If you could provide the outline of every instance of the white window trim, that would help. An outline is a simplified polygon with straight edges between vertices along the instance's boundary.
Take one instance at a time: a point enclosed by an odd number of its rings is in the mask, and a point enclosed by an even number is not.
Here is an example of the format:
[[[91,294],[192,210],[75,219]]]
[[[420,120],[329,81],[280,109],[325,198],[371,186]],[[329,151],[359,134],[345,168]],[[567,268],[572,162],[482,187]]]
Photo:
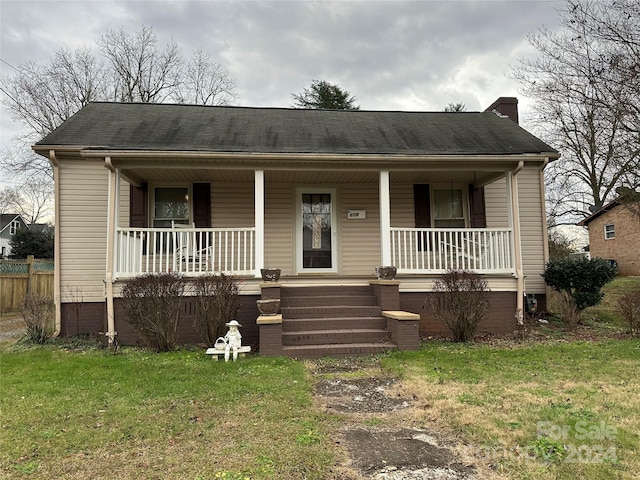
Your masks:
[[[617,238],[616,237],[615,228],[615,224],[605,224],[604,227],[604,236],[605,240],[609,240]],[[610,231],[607,230],[607,227],[612,227]]]

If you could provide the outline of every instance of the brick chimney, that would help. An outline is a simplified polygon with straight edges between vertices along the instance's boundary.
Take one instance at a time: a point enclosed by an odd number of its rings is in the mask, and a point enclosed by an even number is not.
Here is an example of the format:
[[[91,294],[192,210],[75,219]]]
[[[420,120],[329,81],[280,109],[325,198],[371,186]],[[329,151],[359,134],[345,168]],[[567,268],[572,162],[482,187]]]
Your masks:
[[[495,112],[508,117],[517,124],[519,123],[518,118],[518,107],[517,109],[518,99],[515,97],[500,97],[490,106],[484,111]]]

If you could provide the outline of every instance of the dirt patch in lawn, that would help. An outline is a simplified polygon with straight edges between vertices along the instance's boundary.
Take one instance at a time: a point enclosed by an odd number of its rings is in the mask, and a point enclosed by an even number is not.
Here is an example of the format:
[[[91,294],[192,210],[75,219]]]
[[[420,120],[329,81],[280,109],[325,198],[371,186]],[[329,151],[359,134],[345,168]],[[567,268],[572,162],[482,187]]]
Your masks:
[[[341,479],[410,480],[424,479],[429,480],[471,480],[475,469],[458,458],[451,448],[451,442],[436,432],[423,428],[416,428],[403,420],[412,408],[421,408],[413,398],[404,398],[397,392],[398,379],[386,375],[377,369],[360,369],[358,360],[346,360],[325,364],[321,361],[309,364],[316,377],[314,393],[319,406],[327,412],[346,415],[346,420],[336,434],[335,443],[346,452]]]

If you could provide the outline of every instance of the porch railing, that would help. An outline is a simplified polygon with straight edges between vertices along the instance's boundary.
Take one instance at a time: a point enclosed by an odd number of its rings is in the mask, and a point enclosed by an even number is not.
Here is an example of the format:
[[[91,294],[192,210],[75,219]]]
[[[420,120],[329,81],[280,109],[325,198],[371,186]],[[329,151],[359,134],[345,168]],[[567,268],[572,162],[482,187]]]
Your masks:
[[[391,227],[391,250],[392,265],[396,266],[398,273],[441,273],[449,269],[460,269],[471,270],[481,273],[508,273],[513,271],[512,258],[511,229],[444,229],[422,228],[401,228]]]
[[[191,275],[213,272],[234,275],[252,275],[255,271],[255,227],[235,228],[186,228],[118,228],[116,244],[115,277],[131,276],[149,273],[176,272]]]

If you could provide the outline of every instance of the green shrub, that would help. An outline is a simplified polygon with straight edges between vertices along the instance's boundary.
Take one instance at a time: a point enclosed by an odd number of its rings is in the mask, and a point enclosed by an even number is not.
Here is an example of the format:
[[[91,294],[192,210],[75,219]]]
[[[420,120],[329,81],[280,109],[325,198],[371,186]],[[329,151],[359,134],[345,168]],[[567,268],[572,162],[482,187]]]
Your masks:
[[[174,350],[177,340],[177,330],[186,282],[181,275],[173,273],[164,273],[162,274],[149,274],[137,277],[126,281],[122,291],[123,304],[128,320],[137,332],[140,339],[145,345],[157,352]]]
[[[545,271],[542,275],[546,284],[558,292],[565,292],[570,294],[578,311],[588,307],[597,305],[601,300],[603,296],[601,289],[604,285],[614,279],[617,271],[608,261],[598,258],[591,259],[579,258],[566,258],[547,263]]]
[[[21,313],[26,325],[26,331],[24,339],[27,343],[43,344],[54,334],[55,308],[53,299],[49,297],[27,294],[23,300]]]
[[[489,291],[487,281],[475,272],[463,270],[448,270],[445,274],[439,277],[434,284],[434,293],[429,294],[426,302],[436,319],[442,320],[452,333],[454,341],[459,342],[472,341],[478,325],[488,312],[489,304]]]
[[[239,311],[240,303],[237,285],[234,279],[221,273],[217,275],[213,274],[197,277],[193,282],[197,303],[194,327],[203,341],[208,345],[213,345],[218,338],[225,334],[225,324],[234,319]]]
[[[636,335],[640,334],[640,289],[637,289],[621,297],[618,302],[618,306],[622,316],[629,326],[630,333]]]

